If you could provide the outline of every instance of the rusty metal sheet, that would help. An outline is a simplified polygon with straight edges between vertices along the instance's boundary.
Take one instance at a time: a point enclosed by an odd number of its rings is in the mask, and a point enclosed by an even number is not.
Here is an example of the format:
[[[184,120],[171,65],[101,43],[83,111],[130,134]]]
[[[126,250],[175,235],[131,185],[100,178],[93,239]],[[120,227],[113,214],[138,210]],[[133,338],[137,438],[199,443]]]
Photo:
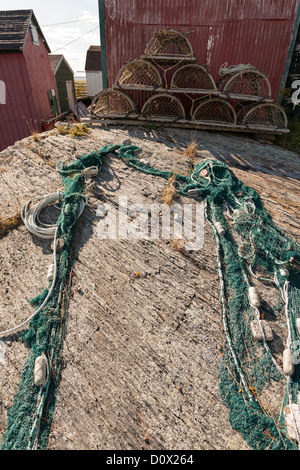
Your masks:
[[[198,63],[208,65],[216,82],[219,78],[218,71],[225,62],[229,65],[235,65],[241,63],[251,63],[269,76],[272,88],[272,96],[275,100],[279,93],[281,80],[285,66],[299,0],[214,0],[155,0],[105,0],[105,28],[107,63],[108,86],[112,86],[119,70],[125,61],[141,56],[144,52],[146,45],[156,31],[167,27],[187,33]]]

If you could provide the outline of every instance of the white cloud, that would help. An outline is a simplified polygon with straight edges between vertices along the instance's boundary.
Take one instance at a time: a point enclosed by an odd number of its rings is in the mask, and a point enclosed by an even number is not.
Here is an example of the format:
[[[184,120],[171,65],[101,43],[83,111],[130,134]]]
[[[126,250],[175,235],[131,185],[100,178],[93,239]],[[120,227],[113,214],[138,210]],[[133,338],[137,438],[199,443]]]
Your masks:
[[[15,10],[18,9],[32,8],[39,23],[52,53],[63,54],[74,71],[75,76],[77,71],[83,71],[85,66],[86,52],[90,45],[100,45],[100,34],[99,29],[87,34],[91,30],[97,27],[99,23],[98,14],[98,2],[95,0],[85,0],[84,4],[81,0],[51,0],[51,8],[49,8],[49,2],[45,0],[30,0],[30,6],[25,7],[24,0],[10,0],[7,9]],[[56,25],[58,23],[66,23],[63,25]],[[47,27],[42,25],[55,25]],[[71,41],[72,43],[67,46]],[[74,23],[68,23],[74,21]]]
[[[89,11],[82,11],[81,14],[78,19],[82,21],[87,20],[92,23],[93,22],[97,22],[99,18],[98,19],[98,14],[95,18],[95,14],[93,12]]]
[[[68,25],[62,27],[58,26],[50,28],[46,36],[47,42],[49,43],[52,53],[63,54],[66,58],[75,73],[79,71],[84,71],[86,55],[86,53],[90,45],[100,45],[100,33],[98,27],[98,19],[91,24],[83,22],[83,27],[80,23],[80,26]],[[96,28],[96,31],[89,32],[90,30]]]

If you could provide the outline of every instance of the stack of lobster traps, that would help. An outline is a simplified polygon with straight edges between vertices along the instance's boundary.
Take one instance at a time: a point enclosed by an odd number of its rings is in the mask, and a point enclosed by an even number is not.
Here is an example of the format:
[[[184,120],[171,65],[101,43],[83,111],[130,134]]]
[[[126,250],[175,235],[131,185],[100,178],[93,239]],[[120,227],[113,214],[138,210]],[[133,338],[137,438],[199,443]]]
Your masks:
[[[102,91],[95,96],[91,104],[87,121],[102,123],[124,123],[139,124],[143,122],[160,123],[171,126],[208,129],[254,132],[264,132],[281,133],[288,132],[286,115],[284,109],[272,100],[271,86],[267,75],[250,65],[236,66],[220,69],[221,79],[216,84],[206,65],[198,64],[189,40],[182,32],[168,29],[156,32],[146,47],[144,54],[138,58],[130,60],[123,65],[118,73],[112,88]]]

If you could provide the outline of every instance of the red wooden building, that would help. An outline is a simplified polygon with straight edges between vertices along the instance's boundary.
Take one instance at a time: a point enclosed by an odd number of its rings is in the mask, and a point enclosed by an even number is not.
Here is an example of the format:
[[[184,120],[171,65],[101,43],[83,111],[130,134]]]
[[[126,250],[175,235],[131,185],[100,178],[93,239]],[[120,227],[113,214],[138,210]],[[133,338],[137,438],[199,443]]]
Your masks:
[[[55,83],[48,54],[50,50],[32,10],[12,10],[10,11],[0,11],[0,146],[0,151],[29,135],[34,131],[40,132],[42,128],[42,121],[48,119],[57,114],[57,104],[55,94]]]
[[[124,62],[141,56],[155,32],[168,28],[179,31],[187,35],[199,64],[207,65],[216,83],[220,77],[218,73],[221,66],[226,62],[228,66],[240,64],[251,64],[268,75],[271,84],[273,100],[277,100],[280,92],[285,86],[299,24],[300,14],[300,0],[132,0],[99,0],[103,81],[104,87],[112,87],[119,70]]]

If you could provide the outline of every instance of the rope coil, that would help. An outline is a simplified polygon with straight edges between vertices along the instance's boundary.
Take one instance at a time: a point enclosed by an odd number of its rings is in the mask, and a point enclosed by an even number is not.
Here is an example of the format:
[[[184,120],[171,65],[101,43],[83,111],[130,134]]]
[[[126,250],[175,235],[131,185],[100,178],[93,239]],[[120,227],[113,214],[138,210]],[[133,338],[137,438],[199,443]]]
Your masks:
[[[228,66],[226,61],[220,68],[218,73],[219,73],[220,76],[224,76],[237,73],[239,72],[243,72],[251,70],[258,70],[256,67],[250,64],[241,64]]]

